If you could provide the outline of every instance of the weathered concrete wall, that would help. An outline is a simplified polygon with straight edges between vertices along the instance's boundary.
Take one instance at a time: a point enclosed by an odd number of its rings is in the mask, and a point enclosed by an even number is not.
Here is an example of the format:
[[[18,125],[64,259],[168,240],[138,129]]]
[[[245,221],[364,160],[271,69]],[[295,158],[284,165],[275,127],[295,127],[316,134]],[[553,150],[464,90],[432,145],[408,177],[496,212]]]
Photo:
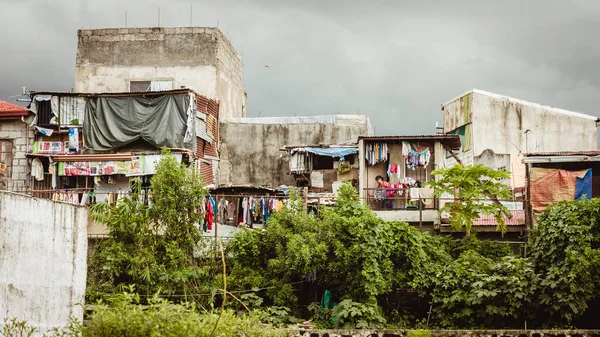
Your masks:
[[[427,334],[432,337],[600,337],[600,330],[433,330],[426,332],[420,332],[420,335]],[[368,330],[302,330],[292,333],[298,337],[405,337],[409,334],[409,330]]]
[[[87,208],[0,191],[0,325],[6,317],[15,317],[20,320],[25,320],[31,325],[43,332],[55,327],[63,326],[69,321],[69,317],[75,317],[81,321],[83,317],[83,307],[77,304],[83,304],[86,284],[87,230],[88,214]]]
[[[524,186],[524,168],[518,161],[519,153],[597,150],[597,136],[596,117],[560,109],[473,89],[443,105],[444,115],[444,132],[450,132],[465,125],[471,128],[470,149],[457,153],[465,165],[481,164],[497,169],[520,170],[513,174],[509,183],[514,187]],[[456,161],[451,157],[446,159],[446,166],[452,166]],[[467,132],[464,143],[468,143],[469,136]]]
[[[291,145],[337,144],[349,141],[356,141],[360,135],[372,135],[372,129],[368,116],[350,115],[336,115],[332,116],[253,118],[243,118],[222,120],[220,124],[220,158],[218,186],[243,185],[278,187],[282,185],[295,186],[293,176],[288,174],[289,170],[288,153],[279,150],[284,146]]]
[[[498,155],[538,152],[573,151],[597,150],[597,136],[596,117],[577,113],[492,94],[475,91],[473,95],[472,112],[473,134],[473,148],[475,157],[480,156],[484,151],[489,149]],[[531,130],[526,135],[525,130]]]
[[[129,82],[133,80],[139,81],[150,80],[172,80],[174,89],[186,86],[206,95],[220,100],[220,118],[243,117],[246,102],[243,84],[243,66],[241,57],[235,50],[228,39],[218,28],[200,27],[183,27],[179,28],[128,28],[79,30],[76,66],[76,77],[75,90],[79,92],[129,92]]]
[[[2,151],[2,155],[0,159],[3,162],[7,156],[7,148],[11,148],[9,156],[13,158],[11,163],[4,163],[9,166],[7,176],[0,175],[0,187],[9,190],[23,190],[27,179],[26,169],[27,167],[27,160],[26,156],[27,148],[27,125],[20,120],[17,121],[8,121],[0,123],[0,140],[4,141],[8,141],[10,145],[3,144]],[[30,144],[32,144],[33,130],[29,132],[30,140]]]

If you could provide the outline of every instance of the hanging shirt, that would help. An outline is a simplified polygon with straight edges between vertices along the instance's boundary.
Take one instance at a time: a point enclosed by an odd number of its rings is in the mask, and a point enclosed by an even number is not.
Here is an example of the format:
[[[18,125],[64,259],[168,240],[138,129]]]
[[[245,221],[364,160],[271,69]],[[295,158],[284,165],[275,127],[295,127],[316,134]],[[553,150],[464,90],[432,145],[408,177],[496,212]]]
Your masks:
[[[217,210],[217,206],[216,202],[212,196],[209,196],[209,202],[211,203],[214,214],[215,218],[216,217],[218,213]]]
[[[37,180],[35,181],[40,181],[44,180],[44,174],[43,165],[40,159],[36,158],[32,160],[31,172],[32,176]]]
[[[243,198],[242,205],[242,222],[246,224],[248,223],[247,214],[248,216],[248,198]]]

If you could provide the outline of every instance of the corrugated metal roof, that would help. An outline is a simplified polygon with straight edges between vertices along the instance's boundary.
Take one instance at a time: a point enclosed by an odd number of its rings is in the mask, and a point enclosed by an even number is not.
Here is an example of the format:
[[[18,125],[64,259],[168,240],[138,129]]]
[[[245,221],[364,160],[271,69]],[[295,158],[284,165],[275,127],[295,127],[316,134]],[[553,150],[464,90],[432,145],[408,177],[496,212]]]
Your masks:
[[[528,157],[549,156],[600,156],[600,151],[563,151],[561,152],[542,152],[530,153],[524,154],[524,157]]]
[[[507,226],[518,226],[525,225],[525,210],[510,210],[513,216],[510,220],[503,214],[503,218]],[[474,226],[497,226],[497,222],[496,218],[492,215],[481,215],[480,218],[474,220],[473,223]]]
[[[360,140],[371,141],[394,140],[403,141],[413,141],[417,140],[428,141],[433,141],[438,140],[443,142],[447,145],[452,149],[459,149],[461,146],[460,136],[456,135],[442,135],[439,134],[435,135],[409,135],[387,136],[360,136],[359,138]]]
[[[34,91],[30,92],[30,96],[42,95],[65,96],[84,96],[88,97],[101,96],[129,96],[152,95],[162,95],[169,94],[184,93],[193,92],[193,89],[183,88],[182,89],[178,89],[159,91],[153,91],[131,92],[111,92],[93,93],[71,92],[40,91]]]

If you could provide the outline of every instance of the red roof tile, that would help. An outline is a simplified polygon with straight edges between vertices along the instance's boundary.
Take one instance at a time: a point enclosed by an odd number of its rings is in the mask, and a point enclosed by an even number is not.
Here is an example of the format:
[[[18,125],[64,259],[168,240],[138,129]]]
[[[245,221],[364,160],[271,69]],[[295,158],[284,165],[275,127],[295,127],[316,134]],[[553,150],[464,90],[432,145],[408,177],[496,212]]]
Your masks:
[[[30,113],[28,109],[8,102],[2,101],[0,99],[0,119],[17,119],[21,117],[22,116],[26,116]]]

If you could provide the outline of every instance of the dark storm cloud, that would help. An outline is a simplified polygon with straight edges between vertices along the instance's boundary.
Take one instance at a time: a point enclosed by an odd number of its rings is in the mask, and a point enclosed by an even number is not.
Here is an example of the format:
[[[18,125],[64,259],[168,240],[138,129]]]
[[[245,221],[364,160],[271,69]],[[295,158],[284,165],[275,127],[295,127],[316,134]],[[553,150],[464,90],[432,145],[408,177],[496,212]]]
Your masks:
[[[594,40],[600,28],[600,3],[594,0],[464,1],[283,1],[279,0],[219,1],[152,0],[148,1],[35,0],[17,1],[0,0],[0,10],[4,14],[0,26],[1,61],[0,66],[0,100],[19,93],[23,84],[32,89],[69,90],[73,86],[77,28],[123,27],[127,10],[127,26],[157,26],[159,6],[162,26],[189,26],[189,9],[193,4],[193,24],[200,26],[219,26],[243,55],[249,116],[308,115],[346,113],[368,114],[378,134],[433,133],[435,121],[441,121],[440,104],[473,87],[523,99],[599,116],[597,102],[600,95],[600,47]]]

